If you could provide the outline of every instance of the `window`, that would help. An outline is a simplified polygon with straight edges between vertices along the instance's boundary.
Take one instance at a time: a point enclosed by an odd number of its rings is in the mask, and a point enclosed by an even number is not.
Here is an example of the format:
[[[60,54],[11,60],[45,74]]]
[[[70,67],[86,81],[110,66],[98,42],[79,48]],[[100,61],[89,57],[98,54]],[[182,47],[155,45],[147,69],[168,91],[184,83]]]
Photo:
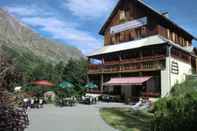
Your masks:
[[[178,34],[175,34],[175,42],[178,43]]]
[[[145,37],[146,35],[146,27],[142,27],[141,29],[142,37]]]
[[[124,34],[126,33],[122,32],[120,34],[120,42],[123,42],[124,40]]]
[[[120,13],[120,20],[125,20],[126,19],[126,15],[124,10],[121,10]]]
[[[183,46],[186,46],[185,39],[183,37]]]
[[[184,38],[180,37],[181,42],[180,43],[183,47],[183,39]]]
[[[140,39],[141,37],[141,29],[136,29],[136,39]]]
[[[130,19],[131,15],[130,16],[130,11],[128,9],[126,12],[126,16],[127,20]]]
[[[134,40],[136,36],[136,34],[135,30],[129,30],[130,32],[130,40]]]
[[[178,75],[179,73],[179,66],[177,62],[173,61],[172,60],[171,67],[171,73],[176,74]]]
[[[182,45],[182,38],[183,37],[179,36],[179,44]]]
[[[172,34],[172,41],[176,41],[176,35],[174,31]]]
[[[186,41],[186,46],[189,46],[189,41]]]
[[[167,29],[167,38],[170,39],[170,31],[171,30]]]
[[[112,37],[112,44],[115,44],[116,42],[116,36],[114,34]]]

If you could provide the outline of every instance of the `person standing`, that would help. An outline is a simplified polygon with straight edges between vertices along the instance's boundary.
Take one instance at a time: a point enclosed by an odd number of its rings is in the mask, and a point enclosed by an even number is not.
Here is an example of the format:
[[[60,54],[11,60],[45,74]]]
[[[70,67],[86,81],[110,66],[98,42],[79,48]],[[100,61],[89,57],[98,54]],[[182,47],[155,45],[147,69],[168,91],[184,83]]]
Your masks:
[[[41,97],[39,100],[39,107],[42,108],[43,108],[43,99]]]
[[[34,108],[34,98],[31,98],[31,108]]]

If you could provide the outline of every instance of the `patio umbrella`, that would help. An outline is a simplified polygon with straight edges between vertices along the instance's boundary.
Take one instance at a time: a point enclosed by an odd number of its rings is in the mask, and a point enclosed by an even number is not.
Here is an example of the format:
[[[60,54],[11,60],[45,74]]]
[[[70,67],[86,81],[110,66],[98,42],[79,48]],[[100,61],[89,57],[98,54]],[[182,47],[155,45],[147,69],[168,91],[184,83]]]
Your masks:
[[[88,82],[85,86],[86,89],[93,89],[97,88],[97,85],[91,82],[89,84]]]
[[[52,87],[56,86],[52,83],[46,80],[38,80],[40,81],[36,81],[32,82],[33,85],[42,86],[48,87]]]
[[[59,88],[64,89],[73,88],[75,86],[73,84],[67,81],[65,81],[61,83],[58,85]]]

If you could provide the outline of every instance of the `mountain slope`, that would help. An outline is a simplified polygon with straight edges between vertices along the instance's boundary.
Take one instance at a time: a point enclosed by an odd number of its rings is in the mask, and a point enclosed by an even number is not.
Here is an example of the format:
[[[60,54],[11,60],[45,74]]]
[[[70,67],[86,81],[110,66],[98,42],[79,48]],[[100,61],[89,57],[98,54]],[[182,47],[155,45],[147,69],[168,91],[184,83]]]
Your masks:
[[[75,59],[79,59],[83,56],[81,52],[76,48],[70,46],[57,43],[53,41],[51,41],[42,37],[38,34],[34,32],[29,28],[24,25],[11,16],[5,11],[1,9],[0,10],[0,48],[4,47],[12,49],[22,54],[23,51],[25,51],[48,61],[51,61],[56,63],[60,61],[66,62],[71,58]]]

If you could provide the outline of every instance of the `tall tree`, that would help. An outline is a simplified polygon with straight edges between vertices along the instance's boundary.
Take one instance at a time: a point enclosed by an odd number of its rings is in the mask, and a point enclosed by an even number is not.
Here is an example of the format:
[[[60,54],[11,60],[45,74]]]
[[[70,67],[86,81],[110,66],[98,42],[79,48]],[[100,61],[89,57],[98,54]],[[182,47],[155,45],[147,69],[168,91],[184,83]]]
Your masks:
[[[22,79],[22,73],[18,72],[18,71],[15,66],[13,62],[8,58],[4,56],[1,53],[0,55],[0,88],[5,88],[9,90],[13,90],[13,86],[18,83],[20,83],[20,82]]]
[[[19,130],[23,131],[27,126],[28,124],[28,119],[27,114],[23,111],[16,108],[14,107],[17,105],[13,105],[13,98],[7,90],[10,89],[10,86],[13,82],[18,80],[18,74],[14,65],[9,59],[0,54],[0,130],[10,131]]]
[[[64,78],[62,79],[70,82],[74,84],[77,89],[78,89],[82,86],[81,85],[85,84],[85,83],[87,79],[87,61],[83,59],[79,60],[76,60],[70,59],[64,69],[63,76],[62,78]]]

